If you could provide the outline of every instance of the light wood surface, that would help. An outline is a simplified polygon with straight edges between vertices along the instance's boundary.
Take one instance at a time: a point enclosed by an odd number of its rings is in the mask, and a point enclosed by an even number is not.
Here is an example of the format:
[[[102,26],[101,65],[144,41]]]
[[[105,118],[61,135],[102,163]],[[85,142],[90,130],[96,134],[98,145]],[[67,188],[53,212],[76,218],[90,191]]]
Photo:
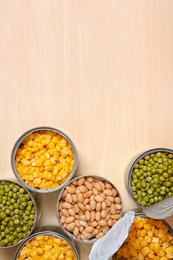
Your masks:
[[[62,130],[73,140],[78,152],[79,166],[75,176],[90,173],[106,177],[116,185],[123,198],[124,212],[137,206],[130,197],[125,186],[124,176],[129,162],[139,153],[147,149],[158,147],[165,147],[173,149],[173,119],[172,115],[173,93],[173,0],[167,0],[77,0],[0,0],[0,119],[1,123],[0,134],[0,178],[14,178],[10,162],[11,151],[17,138],[26,131],[36,126],[50,126]],[[43,202],[41,225],[58,224],[56,219],[55,206],[57,193],[42,196]],[[8,250],[0,249],[0,260],[13,260],[14,249]],[[79,248],[81,260],[87,260],[91,246],[80,244]],[[172,217],[168,221],[173,224]]]

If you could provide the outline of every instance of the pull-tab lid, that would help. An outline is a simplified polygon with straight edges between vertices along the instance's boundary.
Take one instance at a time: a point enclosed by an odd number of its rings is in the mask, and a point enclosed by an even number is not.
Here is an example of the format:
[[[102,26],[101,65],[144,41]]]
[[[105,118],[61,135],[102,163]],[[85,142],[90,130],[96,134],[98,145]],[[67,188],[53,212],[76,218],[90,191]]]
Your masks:
[[[135,214],[133,211],[130,211],[127,213],[120,219],[117,222],[104,236],[97,241],[93,245],[89,256],[89,260],[107,260],[114,255],[123,243],[127,237],[129,232],[129,230],[134,220]]]
[[[172,196],[163,200],[148,207],[143,208],[143,213],[147,216],[151,218],[158,219],[164,219],[172,215],[173,213],[173,196]]]

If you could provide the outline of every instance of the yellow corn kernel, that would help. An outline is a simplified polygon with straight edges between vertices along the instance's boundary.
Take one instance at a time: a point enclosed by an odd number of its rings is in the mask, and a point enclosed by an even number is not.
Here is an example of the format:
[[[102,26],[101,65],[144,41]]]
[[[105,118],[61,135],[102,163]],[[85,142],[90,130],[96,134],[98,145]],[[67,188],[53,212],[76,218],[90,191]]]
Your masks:
[[[19,166],[18,168],[17,166],[17,171],[19,174],[19,176],[22,172],[24,167],[23,166]]]
[[[37,249],[34,248],[30,250],[29,254],[32,258],[33,257],[37,255]]]
[[[141,249],[141,246],[138,240],[135,240],[133,244],[133,245],[136,250],[136,251]]]
[[[155,259],[155,257],[154,252],[150,250],[150,252],[148,254],[149,259]]]
[[[50,159],[48,159],[44,161],[43,165],[46,166],[50,166],[51,164],[51,163]],[[47,156],[47,158],[48,158],[48,157]],[[50,157],[49,156],[49,158],[50,158]]]
[[[49,142],[49,144],[47,146],[48,148],[53,149],[55,148],[55,143],[53,142]]]
[[[139,252],[138,260],[144,260],[144,256],[140,253]]]
[[[164,247],[160,247],[160,249],[157,255],[160,257],[165,255],[166,251]]]
[[[43,166],[38,166],[38,170],[39,172],[43,172],[44,168]],[[39,177],[42,177],[42,175],[40,176],[39,174]]]
[[[167,260],[167,257],[165,256],[163,256],[159,259],[162,260]]]
[[[36,178],[33,180],[33,185],[34,183],[35,187],[39,187],[39,186],[41,183],[42,182],[41,178]]]
[[[161,239],[165,237],[165,229],[159,228],[158,233],[158,238],[160,238]]]
[[[39,256],[43,255],[44,251],[43,248],[39,247],[38,249],[37,247],[37,253]]]
[[[27,151],[26,154],[26,158],[27,160],[32,158],[32,154],[31,151]]]
[[[147,246],[147,242],[146,241],[142,239],[140,242],[141,247],[143,247]]]
[[[151,224],[150,223],[146,223],[145,225],[144,223],[144,227],[146,230],[150,230],[151,228]]]
[[[146,229],[142,229],[140,233],[140,234],[142,237],[146,236],[147,232],[147,230]]]
[[[137,228],[141,229],[143,226],[143,222],[141,221],[136,224]]]
[[[52,172],[54,168],[54,166],[52,165],[48,165],[50,166],[45,166],[45,171],[47,171]]]
[[[146,256],[149,252],[150,251],[148,247],[146,246],[141,249],[141,254],[144,256]]]
[[[172,258],[173,256],[173,245],[171,245],[167,247],[166,250],[167,255],[168,254],[172,254]]]
[[[38,149],[41,150],[44,148],[43,144],[42,143],[38,143]]]
[[[151,243],[151,239],[152,241],[151,237],[147,236],[144,237],[144,238],[147,243]]]
[[[43,163],[42,160],[38,160],[37,159],[36,164],[37,167],[42,166]]]

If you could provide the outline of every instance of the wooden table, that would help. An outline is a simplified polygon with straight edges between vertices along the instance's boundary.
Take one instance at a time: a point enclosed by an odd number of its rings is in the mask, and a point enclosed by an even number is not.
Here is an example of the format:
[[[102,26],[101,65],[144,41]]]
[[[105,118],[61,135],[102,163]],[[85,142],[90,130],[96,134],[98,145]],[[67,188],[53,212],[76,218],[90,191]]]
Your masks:
[[[26,131],[36,126],[51,126],[63,131],[73,140],[78,152],[79,166],[75,176],[89,173],[105,177],[117,185],[123,199],[124,211],[137,207],[128,193],[125,185],[124,178],[127,166],[133,157],[145,150],[157,147],[165,147],[173,149],[173,122],[172,115],[173,93],[173,0],[140,0],[67,0],[0,0],[0,118],[1,122],[0,137],[1,158],[0,163],[0,178],[14,178],[10,162],[11,151],[17,138]],[[53,224],[58,225],[56,218],[55,205],[57,193],[42,196],[43,202],[41,225]],[[14,249],[8,250],[0,249],[0,260],[13,260]],[[80,255],[82,260],[87,260],[91,246],[80,244]],[[172,217],[168,221],[173,224]]]

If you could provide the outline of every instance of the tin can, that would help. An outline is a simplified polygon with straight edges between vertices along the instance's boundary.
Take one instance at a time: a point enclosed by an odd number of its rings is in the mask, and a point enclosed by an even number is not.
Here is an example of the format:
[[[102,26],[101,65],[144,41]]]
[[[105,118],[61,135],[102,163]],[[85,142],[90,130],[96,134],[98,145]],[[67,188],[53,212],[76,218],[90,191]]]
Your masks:
[[[34,230],[37,226],[41,217],[41,212],[40,203],[36,195],[34,195],[25,188],[22,184],[15,180],[7,179],[0,179],[0,217],[1,230],[0,239],[0,248],[10,248],[19,245],[23,241],[30,235],[31,235]]]
[[[12,150],[11,159],[11,164],[13,172],[16,178],[29,190],[38,193],[48,193],[60,190],[65,184],[69,182],[77,170],[78,164],[77,152],[74,144],[70,138],[63,132],[57,129],[51,127],[47,127],[37,127],[29,130],[19,137],[14,146]]]
[[[86,243],[93,243],[100,238],[106,234],[117,221],[121,218],[122,214],[122,210],[123,204],[121,196],[116,186],[106,179],[102,177],[90,174],[86,175],[79,176],[73,179],[67,184],[64,187],[59,194],[57,201],[56,207],[57,219],[61,227],[66,234],[70,237],[76,241]]]
[[[47,253],[47,257],[49,257],[56,256],[56,260],[60,254],[65,260],[67,256],[66,253],[70,255],[73,260],[80,260],[78,252],[75,246],[74,245],[67,237],[61,229],[61,228],[54,226],[44,226],[37,229],[36,233],[33,234],[29,237],[19,246],[14,255],[14,256],[13,260],[17,260],[20,259],[20,255],[22,251],[23,250],[27,249],[26,245],[32,241],[33,245],[35,240],[37,243],[39,240],[46,241],[39,247],[43,250],[38,251],[38,256],[40,256],[44,259],[44,258]],[[32,254],[32,248],[33,250],[35,248],[31,246],[27,254]],[[49,239],[53,241],[53,245],[50,245],[49,240]],[[63,249],[67,246],[68,253]],[[45,259],[49,259],[50,258],[45,258]],[[61,248],[61,244],[63,244],[62,246]],[[50,247],[49,251],[48,247]],[[25,255],[21,256],[24,257],[24,256]],[[26,258],[21,258],[24,259]]]
[[[172,243],[173,239],[173,230],[169,224],[164,220],[159,220],[150,218],[143,213],[142,209],[137,208],[132,210],[135,213],[135,217],[134,222],[135,224],[135,220],[139,218],[139,222],[137,222],[136,226],[136,234],[140,235],[141,237],[139,242],[139,237],[133,238],[132,232],[133,234],[134,227],[129,229],[128,234],[126,240],[122,242],[120,249],[121,251],[121,247],[128,248],[127,256],[124,248],[122,251],[124,250],[124,255],[122,255],[117,251],[114,255],[112,259],[114,260],[119,259],[130,259],[136,256],[136,259],[159,259],[164,255],[162,255],[165,251],[165,255],[166,259],[172,259],[173,255],[173,247]],[[167,240],[166,238],[162,239],[162,235],[164,234],[158,232],[162,232],[165,227],[165,236],[167,236]],[[148,219],[149,221],[143,224],[142,219]],[[163,252],[158,252],[161,251],[163,250]],[[132,242],[133,239],[135,240]],[[140,234],[137,233],[140,232]],[[151,225],[151,230],[150,228]],[[150,235],[153,234],[152,236]]]
[[[163,219],[173,214],[173,205],[172,201],[173,195],[173,191],[172,187],[173,183],[173,150],[166,148],[155,148],[146,151],[137,156],[130,164],[126,173],[126,184],[128,191],[130,195],[133,199],[136,204],[142,209],[147,216],[152,217],[158,219]]]
[[[159,260],[163,256],[167,259],[172,259],[173,253],[173,235],[172,228],[163,220],[157,220],[149,218],[138,208],[126,212],[122,217],[112,228],[104,237],[95,242],[90,251],[89,260],[93,260],[124,259],[135,259],[139,260],[150,259],[155,259]]]

